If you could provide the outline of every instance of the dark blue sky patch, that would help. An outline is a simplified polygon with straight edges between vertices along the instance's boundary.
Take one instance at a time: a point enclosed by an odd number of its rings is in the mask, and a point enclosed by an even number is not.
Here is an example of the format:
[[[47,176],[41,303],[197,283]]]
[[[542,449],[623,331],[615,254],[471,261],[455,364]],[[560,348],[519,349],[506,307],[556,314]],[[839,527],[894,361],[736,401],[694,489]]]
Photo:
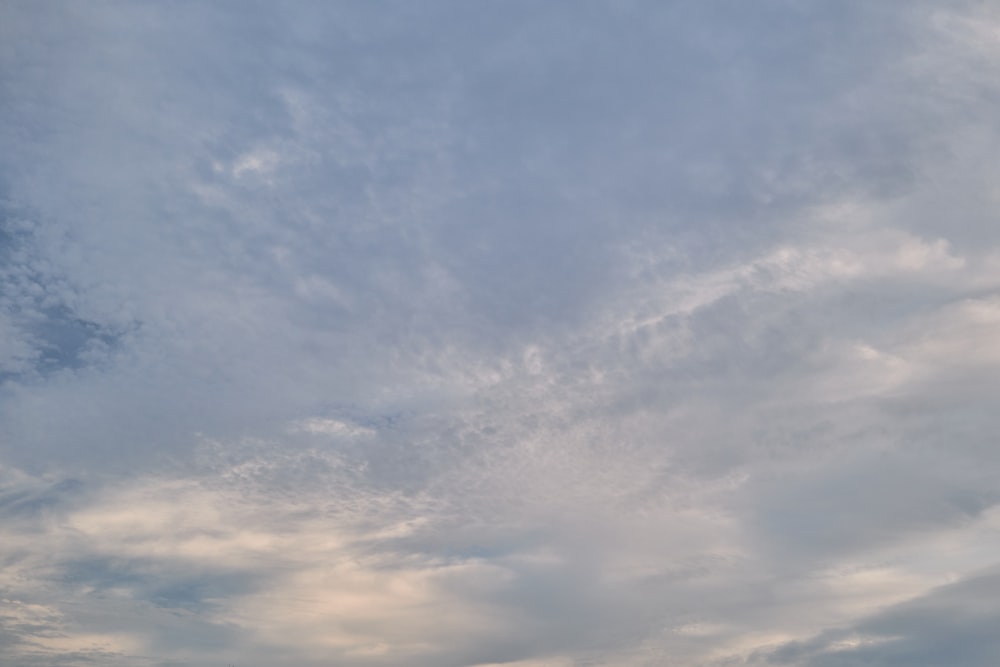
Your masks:
[[[94,322],[75,317],[66,306],[59,306],[45,309],[40,313],[41,317],[32,329],[41,353],[37,368],[42,372],[53,372],[64,369],[75,370],[103,361],[112,353],[122,338],[122,334],[111,331]]]

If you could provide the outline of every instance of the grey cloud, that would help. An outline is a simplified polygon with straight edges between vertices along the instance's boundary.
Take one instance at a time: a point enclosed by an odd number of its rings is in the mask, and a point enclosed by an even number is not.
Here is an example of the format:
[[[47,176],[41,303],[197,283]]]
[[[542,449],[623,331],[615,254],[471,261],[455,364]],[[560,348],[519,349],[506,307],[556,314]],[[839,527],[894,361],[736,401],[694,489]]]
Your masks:
[[[998,608],[989,600],[997,585],[996,572],[985,572],[956,583],[936,589],[927,595],[891,608],[851,627],[828,632],[812,640],[784,646],[762,657],[766,664],[779,664],[829,666],[845,665],[932,665],[947,661],[976,666],[994,664],[1000,651],[993,629],[997,621]]]

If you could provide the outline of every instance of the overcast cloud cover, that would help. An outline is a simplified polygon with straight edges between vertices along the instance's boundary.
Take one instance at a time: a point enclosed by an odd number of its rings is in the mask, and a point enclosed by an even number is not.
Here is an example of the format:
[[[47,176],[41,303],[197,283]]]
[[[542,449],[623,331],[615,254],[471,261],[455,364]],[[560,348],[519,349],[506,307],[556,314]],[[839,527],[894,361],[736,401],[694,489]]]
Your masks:
[[[968,0],[844,1],[144,2],[0,1],[0,663],[17,667],[540,666],[995,667],[1000,659],[1000,138],[1000,6]]]

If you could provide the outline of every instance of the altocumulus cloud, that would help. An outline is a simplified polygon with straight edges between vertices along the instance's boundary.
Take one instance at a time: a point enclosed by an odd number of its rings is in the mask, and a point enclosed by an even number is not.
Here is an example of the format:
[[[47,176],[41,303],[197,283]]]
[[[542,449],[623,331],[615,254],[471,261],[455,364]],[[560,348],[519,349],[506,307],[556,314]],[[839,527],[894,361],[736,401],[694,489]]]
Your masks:
[[[13,2],[0,6],[0,651],[4,664],[114,667],[328,665],[445,667],[970,665],[998,665],[1000,514],[1000,336],[1000,131],[1000,12],[982,2],[379,2]]]

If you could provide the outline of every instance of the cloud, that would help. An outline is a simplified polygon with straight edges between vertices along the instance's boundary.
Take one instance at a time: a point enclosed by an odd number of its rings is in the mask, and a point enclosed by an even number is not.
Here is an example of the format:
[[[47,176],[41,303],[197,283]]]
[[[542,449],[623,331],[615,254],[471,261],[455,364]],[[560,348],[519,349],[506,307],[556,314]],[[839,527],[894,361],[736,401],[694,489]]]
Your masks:
[[[986,664],[997,660],[988,595],[996,567],[996,414],[1000,264],[996,224],[995,36],[1000,15],[976,2],[895,6],[620,2],[338,5],[308,2],[238,7],[224,1],[166,8],[150,3],[6,3],[0,11],[0,138],[0,519],[0,657],[20,665],[453,665]]]
[[[996,621],[996,609],[982,604],[983,594],[996,585],[996,574],[992,570],[977,573],[961,581],[936,588],[924,595],[891,607],[860,622],[854,627],[827,631],[815,639],[785,645],[764,656],[764,664],[820,665],[895,664],[922,665],[938,664],[942,660],[958,660],[967,665],[987,665],[995,658],[997,647],[990,628]]]

